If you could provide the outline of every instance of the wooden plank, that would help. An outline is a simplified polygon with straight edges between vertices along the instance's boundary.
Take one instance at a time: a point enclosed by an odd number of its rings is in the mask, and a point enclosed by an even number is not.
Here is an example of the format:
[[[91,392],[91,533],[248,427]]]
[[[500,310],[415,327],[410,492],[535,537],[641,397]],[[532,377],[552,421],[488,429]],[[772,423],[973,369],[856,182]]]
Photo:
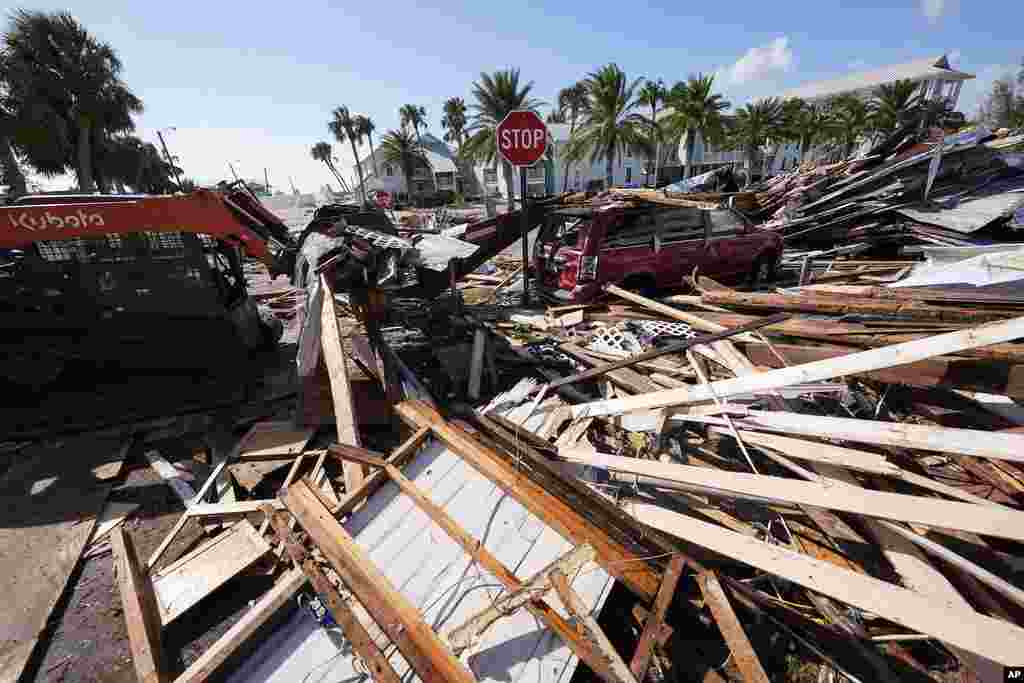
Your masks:
[[[999,394],[1017,398],[1024,397],[1024,364],[1008,364],[996,361],[938,356],[909,364],[858,373],[860,377],[882,382],[925,387],[942,387]],[[857,352],[853,349],[830,346],[803,346],[776,344],[776,348],[790,364],[803,364],[841,358]],[[784,367],[782,361],[763,344],[746,344],[745,350],[752,362],[762,366],[775,368]]]
[[[348,492],[343,500],[331,510],[333,516],[343,517],[349,514],[390,479],[382,468],[371,473],[355,491]],[[401,467],[415,455],[431,434],[431,430],[426,426],[415,431],[410,437],[391,453],[386,462],[397,467]]]
[[[111,540],[119,589],[136,676],[141,683],[158,683],[170,680],[164,667],[161,643],[161,624],[154,589],[150,579],[141,565],[132,541],[122,528],[116,527],[111,532]]]
[[[561,570],[555,569],[550,573],[550,579],[566,610],[574,617],[596,649],[606,660],[605,669],[608,673],[604,679],[609,683],[638,683],[636,678],[625,663],[579,596],[572,588],[566,576]]]
[[[574,381],[581,381],[598,376],[607,378],[617,387],[624,389],[628,392],[634,394],[656,391],[659,387],[648,378],[628,367],[610,368],[593,376],[587,375],[593,370],[598,370],[614,364],[603,364],[578,345],[570,343],[560,344],[561,350],[573,357],[595,367],[564,379],[574,379]]]
[[[94,472],[98,465],[103,470],[111,469],[125,451],[122,440],[85,437],[65,440],[52,447],[34,445],[24,451],[0,477],[0,509],[4,510],[0,533],[0,592],[4,597],[0,618],[0,682],[16,682],[22,674],[95,528],[98,516],[112,486],[110,481],[97,481]]]
[[[260,511],[262,505],[268,503],[279,509],[282,508],[282,503],[275,499],[257,500],[240,501],[228,503],[202,503],[194,505],[187,509],[183,516],[187,518],[194,517],[208,517],[249,514]]]
[[[976,653],[1004,665],[1017,666],[1024,664],[1024,628],[970,611],[950,608],[918,593],[799,554],[657,506],[629,500],[623,506],[643,522],[709,549],[876,615]]]
[[[586,449],[564,449],[559,456],[594,467],[662,480],[666,487],[681,486],[686,490],[709,491],[724,495],[831,509],[865,516],[911,522],[933,527],[957,529],[1014,540],[1024,540],[1024,512],[1005,507],[987,506],[838,485],[834,481],[826,480],[815,482],[801,481],[780,477],[720,470],[604,454]]]
[[[387,457],[388,456],[354,446],[349,446],[345,444],[336,444],[328,448],[329,454],[344,463],[353,462],[362,464],[371,467],[380,468],[385,466]]]
[[[778,451],[792,457],[817,463],[896,478],[924,489],[967,502],[982,505],[1000,505],[995,502],[938,480],[903,469],[879,454],[802,439],[745,430],[739,430],[739,434],[747,443]],[[729,436],[728,429],[713,427],[710,431]]]
[[[376,683],[400,683],[401,680],[346,601],[335,586],[331,583],[290,530],[286,514],[282,512],[275,513],[273,508],[266,506],[264,512],[295,565],[301,567],[314,589],[327,603],[332,615],[342,630],[353,649],[362,660]]]
[[[101,541],[113,528],[118,526],[126,520],[141,504],[135,503],[130,503],[108,502],[104,508],[99,518],[95,529],[89,543],[95,543]]]
[[[283,495],[285,505],[318,547],[344,582],[391,640],[421,678],[428,683],[469,683],[476,680],[472,674],[456,659],[422,617],[414,605],[390,583],[325,506],[318,500],[304,480],[298,480]]]
[[[500,596],[487,608],[469,618],[463,623],[449,631],[447,639],[455,653],[459,655],[474,644],[484,632],[499,620],[515,612],[521,607],[528,607],[534,603],[542,603],[543,594],[551,588],[550,574],[558,568],[574,573],[593,560],[595,555],[592,547],[587,545],[577,547],[564,554],[524,581],[514,580],[519,585],[516,589]]]
[[[402,419],[417,427],[429,426],[435,435],[479,472],[497,485],[554,530],[575,545],[591,544],[595,549],[602,567],[645,600],[654,600],[661,578],[635,555],[560,499],[522,475],[466,432],[443,420],[435,410],[421,402],[407,402],[397,404],[396,410]]]
[[[297,593],[307,584],[307,579],[301,569],[293,568],[281,576],[270,590],[266,593],[212,645],[189,666],[181,675],[174,679],[174,683],[205,683],[220,667],[233,654],[287,603],[292,601]]]
[[[690,388],[670,389],[632,397],[587,403],[573,407],[574,417],[614,415],[637,410],[658,408],[710,400],[716,395],[720,398],[751,392],[783,388],[790,385],[831,379],[910,363],[939,355],[955,353],[959,350],[1012,340],[1024,336],[1024,317],[882,348],[869,350],[844,356],[716,382]]]
[[[734,416],[734,422],[739,429],[770,431],[940,452],[1024,463],[1024,434],[940,427],[917,424],[819,416],[776,411],[730,410]],[[717,418],[676,413],[675,418],[692,421],[717,422]]]
[[[638,681],[644,681],[649,666],[654,645],[663,627],[667,610],[671,602],[683,570],[685,566],[685,561],[681,556],[677,555],[672,557],[664,574],[651,612],[647,617],[641,636],[630,664],[630,669]]]
[[[259,536],[255,528],[246,520],[242,520],[222,533],[208,540],[152,576],[161,622],[165,627],[204,598],[265,555],[270,549],[269,545]]]
[[[321,342],[324,361],[328,372],[334,409],[338,442],[357,446],[361,445],[347,370],[347,362],[343,349],[335,308],[334,293],[329,281],[325,275],[320,276],[320,286],[324,293],[321,311]],[[365,477],[366,472],[363,466],[353,463],[347,463],[344,469],[345,482],[347,492],[356,490]]]
[[[385,465],[385,470],[392,481],[453,540],[461,546],[466,553],[500,581],[510,594],[523,590],[524,584],[481,543],[474,538],[443,509],[432,501],[427,493],[409,479],[395,465]],[[573,628],[539,597],[526,603],[526,608],[563,639],[578,658],[597,672],[603,663]],[[454,639],[448,638],[450,642],[454,645]]]
[[[732,653],[737,666],[748,683],[769,683],[769,679],[760,662],[740,622],[715,574],[709,570],[699,573],[697,578],[708,605],[721,632]]]

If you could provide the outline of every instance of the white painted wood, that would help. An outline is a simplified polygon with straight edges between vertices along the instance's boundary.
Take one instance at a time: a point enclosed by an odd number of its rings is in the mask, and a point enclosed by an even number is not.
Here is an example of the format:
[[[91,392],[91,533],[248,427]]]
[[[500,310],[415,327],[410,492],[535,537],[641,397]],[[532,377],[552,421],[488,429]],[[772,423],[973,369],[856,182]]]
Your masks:
[[[740,434],[747,443],[775,450],[794,458],[864,472],[897,478],[925,489],[967,502],[986,506],[1000,506],[1000,504],[983,497],[975,495],[956,487],[904,469],[889,461],[883,455],[808,440],[740,429]],[[714,426],[710,431],[728,435],[728,429]]]
[[[857,419],[817,416],[778,411],[748,411],[730,408],[736,426],[741,429],[770,431],[924,450],[1019,462],[1024,463],[1024,434],[1008,433]],[[724,420],[691,414],[674,413],[673,419],[724,424]]]
[[[665,407],[708,400],[714,395],[722,398],[748,392],[783,388],[794,384],[824,380],[907,364],[937,356],[1013,340],[1024,336],[1024,316],[982,326],[847,355],[716,382],[709,385],[666,390],[624,398],[586,403],[573,407],[574,417],[616,415],[631,411]]]
[[[94,544],[102,540],[112,529],[125,521],[141,504],[134,503],[108,502],[102,512],[99,518],[91,539],[89,543]]]
[[[918,523],[927,526],[956,529],[1016,540],[1024,540],[1024,512],[1002,507],[994,507],[858,488],[834,480],[800,481],[780,477],[734,472],[597,453],[591,449],[559,449],[559,455],[571,461],[618,472],[660,479],[688,490],[711,491],[738,497],[751,497],[767,501],[805,505],[842,511],[873,517]]]
[[[200,503],[192,506],[186,510],[184,517],[195,517],[218,516],[237,514],[248,514],[261,511],[261,506],[269,504],[276,509],[285,509],[279,498],[260,500],[238,501],[227,503]]]
[[[196,494],[191,485],[184,479],[173,465],[161,456],[157,450],[150,450],[143,453],[151,466],[172,489],[177,496],[186,506],[191,503]]]
[[[791,551],[655,505],[629,500],[623,503],[624,509],[646,524],[848,604],[983,656],[1003,665],[1016,666],[1024,664],[1024,628],[965,609],[953,608],[910,590]]]

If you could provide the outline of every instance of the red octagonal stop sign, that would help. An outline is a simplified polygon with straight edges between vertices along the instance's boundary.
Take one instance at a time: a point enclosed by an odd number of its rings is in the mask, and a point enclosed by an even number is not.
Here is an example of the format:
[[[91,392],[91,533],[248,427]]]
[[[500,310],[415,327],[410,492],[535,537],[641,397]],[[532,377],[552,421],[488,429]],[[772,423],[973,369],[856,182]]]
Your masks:
[[[543,157],[546,148],[547,129],[543,121],[536,113],[529,111],[511,111],[496,128],[497,146],[501,155],[514,166],[531,166]]]

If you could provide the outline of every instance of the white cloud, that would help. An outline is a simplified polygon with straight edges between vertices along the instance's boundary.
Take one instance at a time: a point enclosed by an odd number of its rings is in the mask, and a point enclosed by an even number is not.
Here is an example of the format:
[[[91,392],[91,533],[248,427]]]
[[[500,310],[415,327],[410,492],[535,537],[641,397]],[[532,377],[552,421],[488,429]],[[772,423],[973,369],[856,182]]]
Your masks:
[[[774,72],[789,70],[793,62],[793,52],[788,43],[788,37],[782,36],[763,46],[750,48],[743,56],[732,65],[720,71],[721,78],[733,84],[741,84],[762,78]]]
[[[945,0],[921,0],[921,10],[930,23],[936,23],[941,18],[944,13],[946,8],[946,4]]]

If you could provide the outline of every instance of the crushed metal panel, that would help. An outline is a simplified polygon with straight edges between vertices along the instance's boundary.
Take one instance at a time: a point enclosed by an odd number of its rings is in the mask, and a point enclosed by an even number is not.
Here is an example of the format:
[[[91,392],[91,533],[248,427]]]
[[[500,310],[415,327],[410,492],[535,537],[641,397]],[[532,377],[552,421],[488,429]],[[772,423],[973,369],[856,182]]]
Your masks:
[[[1015,189],[985,196],[965,199],[952,208],[906,208],[896,209],[897,213],[919,222],[942,227],[966,234],[975,232],[997,220],[1013,215],[1017,210],[1024,206],[1024,180],[1018,180]]]
[[[476,564],[393,483],[386,484],[344,525],[388,579],[422,611],[426,622],[439,632],[455,627],[490,605],[503,592],[499,581]],[[572,548],[569,543],[451,451],[436,442],[426,448],[402,471],[440,506],[521,579],[530,576]],[[568,647],[524,609],[496,623],[467,654],[470,668],[481,682],[529,680],[543,683],[568,682],[578,662]],[[312,628],[312,618],[301,612],[276,631],[231,677],[232,681],[283,683],[314,677],[318,680],[345,680],[361,672],[342,643],[340,631]],[[595,613],[602,605],[614,581],[600,568],[591,563],[574,580],[573,587]],[[399,653],[392,654],[391,661],[400,677],[411,672]],[[567,617],[555,600],[551,606]]]

